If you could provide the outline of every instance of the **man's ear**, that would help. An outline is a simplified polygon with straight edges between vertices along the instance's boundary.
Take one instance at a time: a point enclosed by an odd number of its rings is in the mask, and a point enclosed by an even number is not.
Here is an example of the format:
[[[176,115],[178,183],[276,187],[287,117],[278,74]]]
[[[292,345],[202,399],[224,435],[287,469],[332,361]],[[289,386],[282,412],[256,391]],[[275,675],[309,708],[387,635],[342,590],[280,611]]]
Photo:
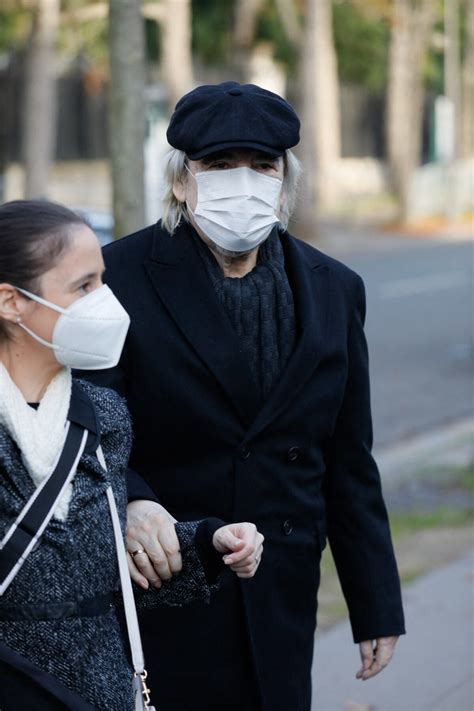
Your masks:
[[[173,193],[178,202],[182,203],[186,202],[186,178],[183,174],[180,179],[174,182],[172,188]]]

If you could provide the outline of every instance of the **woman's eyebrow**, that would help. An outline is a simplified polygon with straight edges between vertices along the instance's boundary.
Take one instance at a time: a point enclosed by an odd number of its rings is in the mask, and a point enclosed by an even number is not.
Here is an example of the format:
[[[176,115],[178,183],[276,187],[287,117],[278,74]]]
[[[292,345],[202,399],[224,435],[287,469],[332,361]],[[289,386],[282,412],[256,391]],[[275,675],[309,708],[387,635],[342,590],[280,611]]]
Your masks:
[[[93,273],[89,273],[82,276],[71,284],[71,287],[74,288],[86,281],[88,281],[97,276],[97,272],[91,272]]]

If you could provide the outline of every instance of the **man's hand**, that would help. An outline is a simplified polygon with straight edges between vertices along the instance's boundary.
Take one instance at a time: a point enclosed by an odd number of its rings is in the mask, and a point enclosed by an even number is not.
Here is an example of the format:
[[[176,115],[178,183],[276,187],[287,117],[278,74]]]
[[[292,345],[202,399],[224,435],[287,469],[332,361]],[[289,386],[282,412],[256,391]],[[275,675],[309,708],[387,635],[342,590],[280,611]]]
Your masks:
[[[127,511],[127,555],[131,579],[146,590],[150,583],[160,589],[163,580],[167,580],[182,569],[182,562],[178,539],[174,525],[176,521],[162,506],[154,502],[146,500],[137,500],[128,504]]]
[[[225,553],[223,560],[236,574],[240,578],[250,578],[254,576],[259,565],[263,551],[263,543],[264,539],[263,535],[259,533],[255,525],[251,523],[244,522],[226,525],[216,530],[213,536],[212,542],[216,550],[221,553]]]
[[[362,663],[361,669],[357,672],[356,677],[358,679],[366,680],[376,675],[384,669],[389,663],[393,655],[398,636],[377,638],[376,640],[367,640],[359,643],[360,652]]]

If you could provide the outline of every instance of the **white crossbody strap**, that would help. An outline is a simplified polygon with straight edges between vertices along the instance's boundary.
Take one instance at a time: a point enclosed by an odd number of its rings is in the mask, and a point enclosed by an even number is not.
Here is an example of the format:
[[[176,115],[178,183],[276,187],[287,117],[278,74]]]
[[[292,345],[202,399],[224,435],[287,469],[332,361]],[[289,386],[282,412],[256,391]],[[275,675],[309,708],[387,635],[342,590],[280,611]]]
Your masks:
[[[144,669],[144,660],[136,610],[133,592],[124,544],[122,536],[122,532],[112,488],[110,486],[106,492],[108,500],[113,524],[123,600],[125,611],[128,634],[130,643],[133,667],[137,674],[143,673]]]
[[[135,672],[133,687],[135,711],[156,711],[154,706],[150,706],[150,691],[146,683],[147,673],[144,666],[144,658],[133,591],[128,566],[126,552],[119,517],[112,489],[110,485],[106,491],[113,527],[121,585],[124,606],[133,667]],[[107,468],[102,449],[99,445],[97,452],[98,460],[106,472]]]
[[[122,531],[114,497],[112,488],[109,486],[106,492],[111,515],[114,533],[120,578],[123,600],[125,611],[128,634],[130,643],[133,667],[137,674],[143,673],[144,669],[144,659],[133,592]],[[101,447],[97,451],[97,456],[103,468],[107,470],[104,456]]]

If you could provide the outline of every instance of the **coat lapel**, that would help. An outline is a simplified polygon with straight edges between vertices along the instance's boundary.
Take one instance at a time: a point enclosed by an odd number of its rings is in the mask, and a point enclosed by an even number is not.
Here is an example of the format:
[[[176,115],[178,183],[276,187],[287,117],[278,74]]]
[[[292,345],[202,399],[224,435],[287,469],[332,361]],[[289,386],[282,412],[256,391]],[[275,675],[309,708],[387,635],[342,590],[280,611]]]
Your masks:
[[[172,237],[156,229],[154,237],[152,254],[145,262],[145,267],[155,289],[166,308],[190,344],[214,375],[232,401],[245,427],[249,427],[259,408],[258,391],[238,338],[224,310],[216,296],[187,225],[182,225]]]
[[[317,252],[307,249],[286,233],[281,237],[285,255],[285,264],[294,298],[297,324],[297,339],[295,349],[277,384],[263,405],[259,402],[258,391],[238,338],[214,291],[190,234],[188,225],[182,225],[172,237],[156,230],[152,253],[145,263],[145,267],[155,289],[170,314],[190,344],[213,373],[235,406],[247,431],[245,439],[249,439],[265,428],[288,406],[311,376],[322,355],[329,320],[330,298],[330,281],[327,267],[320,263]]]
[[[285,258],[285,266],[293,294],[297,327],[297,338],[295,348],[275,387],[268,397],[249,430],[245,438],[250,439],[276,419],[299,393],[314,371],[322,356],[327,335],[331,304],[330,291],[330,276],[327,267],[320,263],[317,251],[310,250],[285,232],[281,237]]]

